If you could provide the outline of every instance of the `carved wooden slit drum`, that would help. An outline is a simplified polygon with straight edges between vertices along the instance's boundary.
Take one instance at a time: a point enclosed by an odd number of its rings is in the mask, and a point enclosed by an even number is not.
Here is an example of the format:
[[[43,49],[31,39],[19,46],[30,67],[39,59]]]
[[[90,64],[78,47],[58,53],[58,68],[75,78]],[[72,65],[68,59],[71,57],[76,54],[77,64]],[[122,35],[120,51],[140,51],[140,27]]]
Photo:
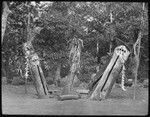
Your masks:
[[[129,52],[126,48],[126,47],[122,45],[115,48],[115,49],[111,60],[103,74],[96,87],[92,92],[90,96],[90,99],[99,100],[101,100],[107,98],[107,97],[110,93],[116,79],[120,73],[122,69],[124,63],[127,59],[130,53]]]

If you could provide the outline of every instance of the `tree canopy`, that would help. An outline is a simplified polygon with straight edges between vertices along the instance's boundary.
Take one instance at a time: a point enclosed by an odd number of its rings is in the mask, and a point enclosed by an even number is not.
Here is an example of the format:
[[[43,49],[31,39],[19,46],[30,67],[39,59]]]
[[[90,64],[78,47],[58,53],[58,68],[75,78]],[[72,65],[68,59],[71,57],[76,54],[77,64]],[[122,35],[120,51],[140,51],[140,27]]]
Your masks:
[[[148,50],[148,3],[145,3],[145,8],[143,12],[143,3],[137,2],[46,2],[25,2],[13,1],[11,2],[7,2],[9,8],[12,13],[8,17],[6,32],[4,36],[3,50],[2,51],[4,55],[2,59],[8,62],[13,67],[13,71],[19,67],[16,65],[22,65],[21,58],[23,59],[23,53],[22,46],[27,40],[27,15],[30,11],[31,15],[31,22],[30,26],[32,30],[34,37],[33,41],[33,45],[36,51],[43,62],[44,69],[47,70],[55,71],[57,65],[61,63],[62,69],[66,69],[70,67],[69,60],[69,56],[70,46],[73,36],[83,40],[83,48],[81,54],[81,70],[83,74],[88,74],[94,71],[97,65],[97,57],[101,58],[102,56],[107,55],[107,52],[109,52],[109,45],[112,40],[113,45],[113,49],[117,46],[122,44],[127,46],[130,51],[132,51],[132,45],[136,42],[139,31],[142,31],[143,36],[142,38],[140,59],[142,60],[140,66],[146,66],[146,63],[149,61]],[[99,43],[99,48],[97,54],[97,43]],[[68,71],[66,70],[64,74],[67,74]],[[143,17],[143,20],[140,19]]]

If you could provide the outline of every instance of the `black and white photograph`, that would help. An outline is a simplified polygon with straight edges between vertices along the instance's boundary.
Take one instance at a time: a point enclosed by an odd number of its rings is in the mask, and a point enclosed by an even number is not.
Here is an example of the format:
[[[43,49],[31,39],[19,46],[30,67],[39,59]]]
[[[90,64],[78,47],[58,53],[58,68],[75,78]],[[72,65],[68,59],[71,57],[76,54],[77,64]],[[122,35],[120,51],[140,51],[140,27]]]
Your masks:
[[[1,24],[1,96],[2,106],[1,104],[2,115],[97,115],[101,116],[106,115],[132,115],[136,116],[149,114],[149,55],[149,31],[148,2],[128,2],[92,1],[2,1]]]

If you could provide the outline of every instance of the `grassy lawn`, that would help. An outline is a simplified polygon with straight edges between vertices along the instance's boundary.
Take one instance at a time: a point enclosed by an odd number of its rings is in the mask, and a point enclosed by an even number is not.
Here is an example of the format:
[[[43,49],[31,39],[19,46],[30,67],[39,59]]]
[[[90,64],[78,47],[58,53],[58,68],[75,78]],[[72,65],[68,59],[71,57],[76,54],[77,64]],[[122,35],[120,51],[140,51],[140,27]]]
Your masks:
[[[101,101],[95,101],[84,98],[77,100],[73,100],[59,101],[55,98],[43,99],[37,99],[36,92],[33,86],[31,85],[28,86],[28,92],[29,93],[25,94],[24,86],[3,85],[2,86],[2,110],[3,114],[15,114],[38,115],[146,115],[148,112],[148,88],[142,88],[142,87],[137,89],[137,96],[136,100],[133,100],[133,88],[129,88],[126,92],[122,91],[121,88],[114,87],[111,93],[108,98],[108,99]]]

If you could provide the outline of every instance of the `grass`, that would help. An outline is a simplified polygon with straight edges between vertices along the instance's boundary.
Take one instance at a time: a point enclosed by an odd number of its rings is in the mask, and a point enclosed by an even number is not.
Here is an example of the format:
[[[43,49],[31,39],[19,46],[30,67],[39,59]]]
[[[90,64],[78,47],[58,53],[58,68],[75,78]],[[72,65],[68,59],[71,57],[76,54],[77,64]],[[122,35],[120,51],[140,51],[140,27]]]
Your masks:
[[[3,114],[11,114],[40,115],[146,115],[148,112],[148,89],[146,88],[139,87],[137,92],[137,96],[136,100],[133,100],[133,87],[129,88],[126,92],[122,91],[121,88],[115,87],[112,90],[112,91],[109,96],[108,99],[101,101],[96,101],[90,100],[85,97],[81,99],[77,100],[73,100],[59,101],[55,98],[43,99],[37,99],[36,91],[32,85],[28,85],[27,91],[28,91],[26,95],[25,92],[24,87],[23,85],[19,86],[7,85],[2,85],[2,110]],[[56,89],[56,87],[50,86],[49,85],[49,89]]]

